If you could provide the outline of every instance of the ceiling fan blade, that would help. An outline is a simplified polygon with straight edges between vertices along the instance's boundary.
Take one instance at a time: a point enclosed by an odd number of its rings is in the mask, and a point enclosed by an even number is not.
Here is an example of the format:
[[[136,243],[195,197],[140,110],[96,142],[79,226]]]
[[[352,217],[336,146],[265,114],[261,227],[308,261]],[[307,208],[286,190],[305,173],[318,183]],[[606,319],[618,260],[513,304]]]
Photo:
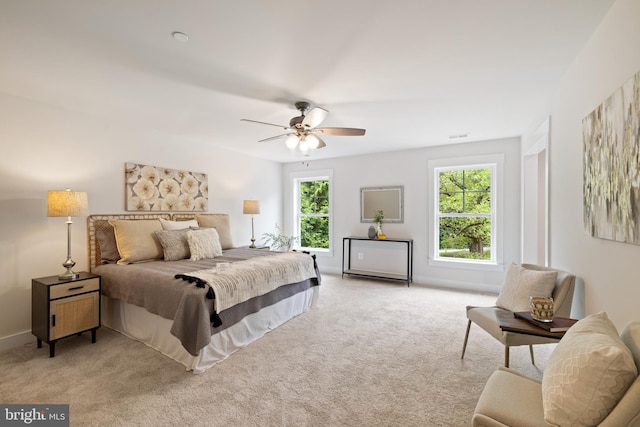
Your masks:
[[[317,127],[320,123],[324,121],[328,114],[328,111],[319,107],[314,107],[316,108],[311,109],[308,114],[303,118],[302,125],[306,128],[313,128]]]
[[[255,123],[273,126],[285,129],[291,129],[287,126],[270,123],[253,120],[247,119],[240,119],[241,121],[245,121]]]
[[[318,149],[326,147],[326,145],[324,141],[316,135],[315,135],[319,142],[318,146],[315,148]]]
[[[313,131],[330,135],[351,136],[360,136],[365,134],[366,129],[353,128],[331,127],[326,127],[322,128],[317,128]]]
[[[257,141],[259,142],[263,142],[275,140],[280,139],[287,136],[291,135],[295,135],[295,133],[285,133],[287,134],[283,134],[267,138]]]

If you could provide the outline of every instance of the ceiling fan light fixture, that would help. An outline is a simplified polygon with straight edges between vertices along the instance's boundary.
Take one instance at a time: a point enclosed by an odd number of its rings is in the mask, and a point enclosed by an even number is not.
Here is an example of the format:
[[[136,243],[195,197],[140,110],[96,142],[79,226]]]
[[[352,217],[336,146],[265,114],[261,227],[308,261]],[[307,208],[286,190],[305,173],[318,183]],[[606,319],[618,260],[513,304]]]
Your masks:
[[[291,150],[294,150],[298,144],[298,139],[297,135],[291,135],[287,137],[285,141],[285,145]]]
[[[320,143],[320,140],[316,136],[312,134],[308,134],[305,139],[308,145],[309,149],[314,150],[318,148]]]
[[[310,148],[309,145],[308,141],[306,139],[302,138],[303,139],[300,139],[299,147],[300,151],[304,153],[308,152]]]

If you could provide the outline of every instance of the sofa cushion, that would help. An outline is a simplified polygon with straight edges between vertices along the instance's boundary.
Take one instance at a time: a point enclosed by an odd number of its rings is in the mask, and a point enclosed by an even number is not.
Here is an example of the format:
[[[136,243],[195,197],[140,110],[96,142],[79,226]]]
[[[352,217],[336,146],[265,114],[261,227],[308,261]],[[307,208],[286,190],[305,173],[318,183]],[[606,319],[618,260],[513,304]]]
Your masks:
[[[557,271],[544,271],[527,269],[521,266],[512,263],[507,273],[502,287],[496,303],[497,306],[511,311],[528,311],[530,308],[530,296],[551,297],[554,288],[557,276]]]
[[[637,369],[630,351],[621,340],[615,327],[604,312],[588,316],[571,327],[553,351],[543,375],[542,386],[544,417],[547,423],[557,426],[590,426],[599,424],[613,409],[638,375]]]

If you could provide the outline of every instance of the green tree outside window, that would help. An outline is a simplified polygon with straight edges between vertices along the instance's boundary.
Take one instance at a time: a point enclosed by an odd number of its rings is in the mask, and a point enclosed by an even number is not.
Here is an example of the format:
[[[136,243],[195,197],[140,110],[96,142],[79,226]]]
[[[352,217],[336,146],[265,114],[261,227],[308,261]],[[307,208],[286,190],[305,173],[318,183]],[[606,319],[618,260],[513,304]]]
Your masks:
[[[439,172],[439,256],[443,257],[464,258],[483,260],[490,260],[492,203],[491,199],[492,171],[489,167],[477,169],[461,169]]]

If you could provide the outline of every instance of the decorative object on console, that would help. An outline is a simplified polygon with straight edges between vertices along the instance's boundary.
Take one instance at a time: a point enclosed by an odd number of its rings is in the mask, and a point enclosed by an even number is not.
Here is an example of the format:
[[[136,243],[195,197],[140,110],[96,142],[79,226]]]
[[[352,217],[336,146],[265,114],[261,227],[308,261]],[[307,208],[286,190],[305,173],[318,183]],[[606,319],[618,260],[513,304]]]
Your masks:
[[[259,201],[254,199],[243,200],[243,214],[251,214],[251,222],[252,228],[251,241],[250,248],[256,248],[255,242],[254,231],[254,215],[260,214],[260,208]]]
[[[637,179],[629,177],[630,171],[639,171],[640,163],[637,153],[640,148],[640,142],[637,130],[640,117],[640,72],[638,72],[582,120],[583,136],[583,174],[583,214],[585,231],[595,237],[640,245],[640,230],[637,226],[635,209],[640,203],[640,186]]]
[[[375,227],[373,225],[369,227],[368,231],[368,235],[369,239],[375,239],[377,234]]]
[[[79,275],[71,270],[77,264],[72,260],[71,253],[71,231],[72,217],[85,216],[88,214],[88,201],[86,192],[73,192],[69,189],[64,190],[52,190],[48,192],[48,200],[47,217],[67,217],[67,259],[62,265],[67,270],[57,277],[61,280],[75,280]]]
[[[281,233],[281,230],[276,222],[275,228],[275,232],[271,233],[264,233],[262,237],[263,237],[263,244],[269,244],[274,249],[282,252],[286,252],[290,250],[292,245],[298,241],[298,237],[292,236],[287,236]]]
[[[384,211],[382,210],[376,210],[374,214],[374,220],[376,224],[376,233],[377,237],[382,239],[386,238],[382,231],[382,222],[384,218]],[[385,237],[380,237],[383,236]]]
[[[177,170],[166,168],[133,163],[125,163],[125,210],[130,211],[161,211],[184,212],[206,212],[208,208],[208,174]]]

